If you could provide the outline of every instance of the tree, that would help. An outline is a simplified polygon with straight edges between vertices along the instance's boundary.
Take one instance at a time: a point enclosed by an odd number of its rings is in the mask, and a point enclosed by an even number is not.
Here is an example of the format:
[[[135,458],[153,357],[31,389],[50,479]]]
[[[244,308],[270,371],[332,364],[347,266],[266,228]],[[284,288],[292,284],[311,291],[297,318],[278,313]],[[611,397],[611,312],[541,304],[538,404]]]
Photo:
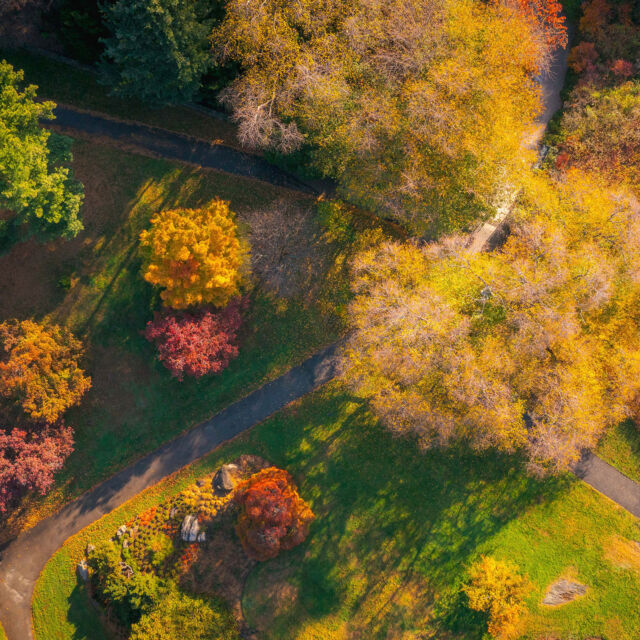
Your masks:
[[[304,541],[308,535],[309,525],[315,517],[306,502],[300,497],[289,474],[285,471],[271,467],[261,471],[247,479],[236,488],[237,501],[241,510],[236,526],[236,531],[247,554],[256,560],[265,560],[276,557],[280,551],[290,549]]]
[[[354,263],[356,297],[351,309],[353,331],[345,356],[345,380],[360,395],[369,399],[376,414],[394,433],[415,435],[423,447],[445,445],[453,440],[464,440],[479,450],[489,447],[526,453],[532,471],[564,471],[577,461],[583,450],[594,447],[602,432],[629,411],[624,393],[631,397],[634,377],[633,356],[640,345],[638,338],[638,279],[636,264],[640,264],[640,221],[629,199],[611,195],[605,184],[572,170],[559,186],[541,175],[528,185],[515,212],[519,220],[502,249],[488,254],[470,254],[463,239],[453,237],[423,248],[393,242],[364,252]]]
[[[176,590],[170,590],[154,607],[149,613],[143,614],[139,621],[133,625],[130,636],[131,640],[173,640],[177,638],[184,640],[237,640],[239,635],[233,618],[223,605],[204,597],[182,593]]]
[[[469,572],[469,582],[464,587],[471,608],[477,611],[485,612],[488,616],[488,630],[492,637],[505,640],[516,636],[518,623],[525,609],[524,599],[530,589],[528,579],[518,574],[516,567],[509,563],[489,557],[483,556],[471,568]]]
[[[574,91],[570,106],[564,113],[562,123],[563,134],[562,151],[568,154],[569,163],[587,170],[596,172],[605,177],[613,184],[624,181],[635,187],[640,183],[640,82],[633,81],[608,89],[600,90],[585,86]]]
[[[40,324],[30,320],[7,322],[0,324],[0,395],[15,402],[27,416],[37,421],[55,422],[67,408],[78,403],[91,384],[91,380],[77,364],[82,352],[81,343],[68,331],[56,325]]]
[[[141,616],[151,611],[163,596],[164,590],[164,584],[153,574],[140,572],[134,570],[132,574],[125,570],[126,566],[122,559],[121,552],[111,540],[97,545],[90,555],[88,561],[88,566],[92,569],[91,578],[91,583],[98,600],[110,608],[125,627],[129,628],[140,620]]]
[[[5,512],[9,506],[25,492],[34,490],[44,495],[52,486],[55,472],[59,470],[73,449],[73,434],[71,429],[61,425],[44,427],[30,433],[17,428],[10,430],[0,429],[0,512]]]
[[[73,180],[71,170],[65,166],[70,160],[69,139],[52,134],[40,126],[39,120],[53,120],[54,102],[36,102],[36,88],[33,84],[21,89],[24,75],[22,71],[16,71],[5,61],[0,61],[0,209],[7,209],[14,214],[10,221],[4,224],[2,244],[7,244],[18,239],[18,232],[22,230],[40,239],[47,239],[58,236],[70,238],[75,236],[84,228],[78,216],[83,197],[82,185]]]
[[[557,0],[514,0],[515,5],[528,19],[533,21],[540,33],[549,49],[565,48],[568,43],[567,27],[562,12],[562,4]],[[512,0],[507,0],[508,4]]]
[[[207,374],[216,374],[227,368],[231,360],[238,356],[237,335],[242,323],[241,311],[245,305],[243,300],[238,299],[230,304],[223,310],[217,313],[205,311],[175,315],[156,316],[153,322],[148,323],[145,332],[146,339],[156,343],[158,350],[158,358],[170,371],[175,376],[181,381],[185,375],[197,378]]]
[[[216,200],[202,209],[182,209],[165,211],[151,218],[151,229],[143,232],[140,237],[141,246],[147,253],[144,278],[151,284],[164,287],[161,296],[166,305],[176,309],[209,304],[221,307],[226,305],[232,297],[238,294],[240,282],[240,269],[244,260],[244,250],[238,238],[233,214],[229,210],[227,202]]]
[[[162,104],[187,102],[193,99],[199,88],[202,75],[208,69],[210,61],[207,38],[210,26],[203,18],[199,0],[119,0],[112,5],[104,8],[106,25],[112,34],[104,40],[103,73],[106,81],[113,86],[116,94],[136,97],[153,104]]]
[[[545,56],[544,44],[532,28],[532,22],[519,10],[502,3],[430,0],[392,0],[384,3],[346,0],[296,2],[229,0],[225,21],[213,31],[214,52],[219,62],[237,61],[244,71],[223,94],[223,101],[233,109],[241,142],[248,147],[269,148],[288,154],[302,148],[315,169],[337,179],[349,199],[387,216],[391,215],[424,232],[463,227],[490,211],[504,182],[517,184],[531,160],[520,144],[540,109],[540,91],[533,78]]]

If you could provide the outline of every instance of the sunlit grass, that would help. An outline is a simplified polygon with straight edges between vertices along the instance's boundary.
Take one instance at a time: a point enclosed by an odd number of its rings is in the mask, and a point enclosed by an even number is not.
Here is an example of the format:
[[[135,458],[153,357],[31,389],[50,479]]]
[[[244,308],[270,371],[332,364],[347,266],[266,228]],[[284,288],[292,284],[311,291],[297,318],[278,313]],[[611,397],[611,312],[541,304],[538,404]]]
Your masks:
[[[528,600],[529,613],[521,637],[531,640],[547,637],[569,640],[593,636],[613,640],[636,640],[640,626],[640,572],[611,555],[613,546],[640,539],[640,526],[631,516],[571,477],[542,481],[527,478],[518,459],[489,453],[481,457],[463,449],[419,453],[411,441],[393,438],[380,427],[364,405],[349,395],[339,384],[333,384],[300,401],[172,479],[143,494],[71,540],[49,562],[37,586],[34,610],[38,638],[88,640],[96,618],[72,572],[87,542],[112,535],[116,527],[136,513],[165,499],[199,476],[242,453],[255,453],[292,472],[317,517],[306,543],[274,560],[258,565],[247,581],[242,607],[249,625],[258,629],[260,638],[317,639],[378,638],[480,640],[485,629],[483,619],[467,611],[459,589],[469,565],[483,553],[514,561],[531,578],[534,588]],[[546,586],[561,576],[574,577],[590,587],[585,597],[557,609],[540,605]]]

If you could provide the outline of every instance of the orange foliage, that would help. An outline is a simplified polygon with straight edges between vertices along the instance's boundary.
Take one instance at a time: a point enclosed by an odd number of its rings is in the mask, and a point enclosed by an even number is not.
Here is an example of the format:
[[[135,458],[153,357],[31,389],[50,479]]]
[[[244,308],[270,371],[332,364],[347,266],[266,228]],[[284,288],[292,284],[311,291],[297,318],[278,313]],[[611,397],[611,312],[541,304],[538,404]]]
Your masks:
[[[55,422],[66,409],[78,402],[91,385],[91,380],[77,364],[82,351],[81,343],[68,331],[56,325],[40,324],[30,320],[6,322],[0,325],[0,394],[16,402],[28,416],[36,420]]]
[[[528,18],[536,22],[544,38],[547,45],[550,49],[554,49],[558,47],[566,47],[568,40],[567,29],[564,16],[562,14],[562,4],[557,0],[516,0],[516,4],[520,11]]]
[[[226,202],[215,200],[202,209],[180,209],[161,212],[151,219],[152,227],[140,235],[141,246],[149,252],[144,278],[152,284],[163,287],[161,297],[168,306],[177,309],[209,304],[224,306],[233,296],[237,295],[240,279],[239,270],[243,260],[243,251],[237,235],[235,222]]]
[[[598,53],[593,42],[584,41],[571,49],[568,61],[569,66],[577,73],[581,73],[589,69],[593,68],[599,57]]]
[[[259,472],[238,486],[238,500],[241,510],[236,527],[236,531],[247,554],[256,560],[265,560],[276,557],[280,550],[290,549],[304,541],[308,534],[309,525],[315,517],[306,502],[299,496],[291,477],[286,471],[272,467]]]

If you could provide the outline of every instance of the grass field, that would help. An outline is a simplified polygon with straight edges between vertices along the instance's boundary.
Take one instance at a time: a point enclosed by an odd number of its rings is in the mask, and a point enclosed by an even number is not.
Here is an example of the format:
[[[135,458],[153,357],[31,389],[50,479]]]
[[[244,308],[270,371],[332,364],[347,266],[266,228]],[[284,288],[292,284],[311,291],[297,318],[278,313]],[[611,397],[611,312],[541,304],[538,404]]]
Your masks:
[[[265,184],[209,171],[192,169],[159,160],[127,154],[99,144],[77,143],[74,147],[76,175],[86,184],[86,201],[83,209],[86,231],[72,242],[55,242],[43,246],[31,242],[15,247],[10,254],[0,257],[0,318],[46,317],[72,328],[88,345],[84,366],[93,378],[93,387],[80,406],[68,412],[67,421],[76,431],[76,449],[58,477],[56,488],[46,499],[29,499],[27,511],[19,511],[5,533],[33,522],[148,451],[203,420],[339,336],[343,328],[341,313],[348,293],[346,258],[353,249],[347,242],[325,240],[322,227],[316,222],[317,245],[304,268],[308,271],[303,290],[289,298],[274,297],[259,286],[253,287],[239,356],[223,374],[179,383],[155,359],[155,350],[140,334],[159,304],[157,293],[141,278],[137,236],[154,212],[175,205],[198,206],[217,196],[230,201],[232,210],[238,213],[240,227],[246,231],[246,213],[284,198],[313,208],[313,200]]]
[[[10,50],[0,48],[0,60],[5,59],[15,67],[24,70],[26,82],[38,85],[38,97],[88,110],[100,112],[120,119],[136,121],[211,141],[218,141],[231,146],[238,146],[234,126],[227,121],[188,107],[174,107],[154,108],[132,99],[122,99],[109,95],[109,89],[99,83],[96,75],[90,72],[40,54],[23,50]]]
[[[468,612],[458,590],[467,568],[482,553],[515,561],[530,577],[535,587],[528,601],[530,613],[523,626],[521,638],[579,640],[593,636],[607,640],[634,640],[640,637],[640,554],[630,541],[640,539],[640,526],[632,517],[578,481],[564,478],[542,482],[525,477],[517,459],[493,454],[478,456],[462,449],[419,454],[410,441],[394,439],[381,429],[363,404],[335,383],[309,396],[169,480],[144,493],[67,542],[47,565],[37,585],[33,608],[38,640],[102,639],[96,630],[95,611],[87,606],[83,590],[72,573],[86,543],[111,536],[117,526],[139,512],[166,499],[204,473],[242,453],[255,453],[292,472],[317,516],[306,543],[274,560],[258,565],[247,581],[242,605],[247,620],[264,638],[315,639],[379,638],[480,640],[484,620]],[[540,606],[546,585],[561,576],[574,577],[590,587],[585,597],[557,609]]]
[[[627,476],[640,483],[640,429],[631,421],[627,421],[620,424],[610,431],[600,442],[597,450],[597,454]]]

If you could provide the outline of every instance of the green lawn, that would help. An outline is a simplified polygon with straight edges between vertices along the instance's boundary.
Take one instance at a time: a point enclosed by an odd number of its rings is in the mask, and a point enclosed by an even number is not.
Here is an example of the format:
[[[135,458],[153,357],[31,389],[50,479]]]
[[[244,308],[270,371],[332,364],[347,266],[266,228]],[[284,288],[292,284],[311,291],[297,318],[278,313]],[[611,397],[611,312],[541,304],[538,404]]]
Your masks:
[[[640,483],[640,429],[630,420],[618,425],[608,433],[600,442],[596,453],[627,476]]]
[[[87,344],[85,367],[93,379],[93,387],[78,407],[69,411],[65,420],[75,428],[76,448],[57,480],[56,487],[45,500],[35,497],[14,517],[13,528],[30,524],[143,454],[198,423],[337,338],[343,330],[342,314],[348,293],[346,259],[353,246],[343,241],[318,240],[318,252],[307,266],[308,284],[301,293],[288,299],[274,297],[254,286],[238,357],[223,374],[179,383],[155,359],[155,349],[140,334],[160,303],[156,292],[141,278],[137,236],[155,211],[176,205],[197,206],[217,196],[230,201],[232,210],[238,212],[240,228],[246,228],[245,213],[285,197],[313,207],[313,200],[262,183],[129,154],[98,144],[78,143],[74,146],[76,175],[85,183],[87,195],[83,213],[87,230],[72,242],[56,242],[44,246],[31,243],[17,246],[10,254],[0,257],[0,269],[11,276],[0,281],[0,317],[48,317],[73,329]],[[323,227],[315,223],[321,235]]]
[[[530,611],[520,637],[535,640],[552,637],[561,640],[583,640],[591,635],[608,640],[633,640],[640,637],[640,555],[631,541],[640,539],[640,526],[636,520],[585,485],[568,477],[540,482],[524,476],[518,459],[491,453],[479,456],[463,449],[420,454],[410,441],[392,438],[375,421],[365,406],[335,383],[307,397],[181,473],[140,496],[67,542],[47,565],[37,585],[34,603],[36,637],[43,640],[100,639],[94,613],[72,571],[87,541],[109,537],[122,521],[177,492],[199,476],[242,453],[255,453],[292,472],[317,516],[306,543],[274,560],[258,565],[247,581],[243,601],[243,613],[262,638],[313,639],[380,638],[481,640],[484,621],[468,612],[458,590],[468,565],[484,553],[511,560],[530,576],[535,588],[528,601]],[[575,577],[589,586],[587,595],[575,602],[553,610],[539,605],[546,585],[560,576]]]
[[[207,140],[218,141],[234,146],[238,146],[234,127],[227,121],[187,107],[174,107],[154,108],[132,99],[122,99],[109,95],[108,88],[100,84],[95,74],[57,60],[35,53],[24,50],[10,50],[0,48],[0,60],[5,59],[15,67],[24,70],[26,81],[39,86],[38,97],[88,110],[100,112],[116,118],[141,122]]]

